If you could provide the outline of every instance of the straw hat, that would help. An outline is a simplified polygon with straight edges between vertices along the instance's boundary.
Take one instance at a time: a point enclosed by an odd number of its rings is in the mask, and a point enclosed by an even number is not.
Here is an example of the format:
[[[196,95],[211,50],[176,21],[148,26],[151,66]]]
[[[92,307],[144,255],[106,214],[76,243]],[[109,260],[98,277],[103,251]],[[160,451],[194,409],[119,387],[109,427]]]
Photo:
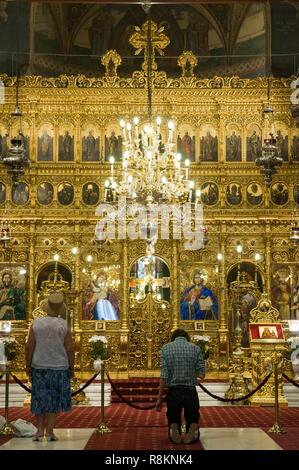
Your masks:
[[[59,316],[65,318],[66,314],[66,305],[64,302],[64,295],[59,292],[55,292],[50,294],[46,300],[42,303],[42,309],[50,316],[54,316],[58,317]]]

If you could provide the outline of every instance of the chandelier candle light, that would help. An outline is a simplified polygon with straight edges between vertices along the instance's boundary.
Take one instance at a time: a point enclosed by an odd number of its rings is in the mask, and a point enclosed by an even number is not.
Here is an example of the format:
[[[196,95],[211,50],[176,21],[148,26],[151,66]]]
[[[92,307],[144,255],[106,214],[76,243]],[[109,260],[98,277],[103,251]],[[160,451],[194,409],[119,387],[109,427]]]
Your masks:
[[[189,180],[189,170],[190,160],[185,160],[184,168],[181,163],[182,155],[175,152],[174,131],[174,121],[168,121],[168,136],[164,145],[161,136],[161,118],[157,117],[155,124],[148,122],[139,129],[139,118],[135,117],[133,121],[134,129],[134,137],[132,133],[132,126],[130,122],[126,123],[123,119],[119,122],[123,136],[123,162],[122,167],[123,171],[122,180],[118,183],[114,177],[114,156],[110,156],[110,178],[105,183],[105,202],[115,202],[120,195],[128,200],[150,204],[155,201],[173,203],[198,202],[199,193],[194,192],[194,181]]]

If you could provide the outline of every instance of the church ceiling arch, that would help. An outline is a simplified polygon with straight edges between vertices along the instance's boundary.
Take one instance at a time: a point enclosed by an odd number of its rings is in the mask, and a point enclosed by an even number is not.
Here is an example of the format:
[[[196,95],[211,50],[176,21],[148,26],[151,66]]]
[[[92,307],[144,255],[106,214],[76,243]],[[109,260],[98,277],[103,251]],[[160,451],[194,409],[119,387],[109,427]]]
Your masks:
[[[273,49],[272,60],[276,52],[284,52],[282,47],[287,47],[286,52],[291,54],[297,51],[296,46],[289,48],[285,41],[278,40],[280,28],[271,28],[271,22],[285,31],[291,21],[295,32],[296,2],[279,2],[280,7],[276,9],[276,3],[270,3],[271,18],[266,14],[267,6],[265,2],[253,2],[214,2],[186,3],[178,2],[167,4],[163,2],[153,3],[152,10],[153,20],[165,28],[165,32],[170,38],[170,44],[165,51],[165,56],[158,59],[158,69],[166,72],[168,76],[177,76],[180,72],[177,63],[177,57],[185,50],[192,50],[195,55],[200,57],[197,72],[203,76],[224,75],[255,76],[264,73],[265,69],[263,55],[271,57],[271,38],[276,40],[276,50]],[[84,74],[91,77],[102,73],[98,58],[108,49],[116,49],[123,59],[119,72],[124,76],[131,75],[134,70],[140,70],[142,58],[134,55],[135,52],[128,40],[134,27],[145,22],[145,14],[142,8],[142,2],[134,3],[119,3],[91,2],[82,3],[66,2],[35,2],[30,11],[30,25],[34,30],[34,34],[26,27],[27,35],[30,39],[30,47],[25,46],[26,41],[21,41],[24,51],[30,55],[30,73],[51,76],[62,74]],[[6,23],[12,22],[9,30],[12,36],[6,57],[1,59],[1,70],[11,75],[15,74],[11,57],[16,51],[12,34],[15,15],[12,4],[17,2],[8,2]],[[258,7],[263,14],[266,32],[250,31],[250,26],[255,22],[251,11]],[[109,20],[104,22],[107,34],[104,39],[101,25],[98,29],[92,22],[101,18],[102,11]],[[279,63],[279,70],[283,68],[283,59],[276,59]],[[281,12],[285,12],[287,20],[285,25],[283,16]],[[229,56],[238,55],[230,61]],[[27,4],[29,2],[21,2],[22,7]]]
[[[68,50],[68,31],[67,31],[63,5],[58,4],[54,3],[56,4],[47,5],[47,7],[49,11],[52,18],[61,47],[61,51],[66,54]]]

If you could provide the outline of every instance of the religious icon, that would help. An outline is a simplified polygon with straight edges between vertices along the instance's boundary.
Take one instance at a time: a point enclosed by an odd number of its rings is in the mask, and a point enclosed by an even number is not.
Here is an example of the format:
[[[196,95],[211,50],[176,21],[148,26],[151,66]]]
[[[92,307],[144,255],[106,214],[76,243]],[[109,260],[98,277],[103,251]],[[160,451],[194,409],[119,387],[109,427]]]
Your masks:
[[[241,139],[240,135],[237,135],[235,130],[233,130],[231,134],[231,135],[226,137],[226,161],[234,162],[238,162],[241,161]]]
[[[9,135],[6,131],[0,131],[0,155],[1,157],[5,157],[7,156],[8,146],[7,140]]]
[[[247,200],[249,204],[254,205],[260,205],[263,199],[263,191],[261,185],[255,182],[253,182],[248,185],[246,192]]]
[[[192,276],[192,285],[184,291],[180,300],[180,316],[181,320],[218,320],[218,308],[217,299],[212,290],[204,285],[204,272],[201,270],[196,270]]]
[[[204,183],[201,187],[201,199],[204,204],[209,205],[213,205],[217,203],[218,201],[219,194],[218,187],[215,183],[211,182],[206,182],[208,183]]]
[[[26,160],[30,161],[30,137],[28,135],[20,134],[17,137],[21,139],[23,146],[25,150],[25,156]]]
[[[259,326],[259,335],[261,339],[278,339],[278,334],[275,326]]]
[[[277,269],[277,265],[272,279],[271,288],[273,306],[279,310],[280,316],[280,320],[288,320],[292,317],[290,315],[291,301],[291,284],[290,286],[291,278],[289,269],[285,268]]]
[[[288,138],[287,134],[285,137],[280,130],[277,131],[276,140],[276,146],[278,150],[278,155],[282,157],[284,161],[288,161]]]
[[[83,319],[88,320],[120,320],[120,313],[118,297],[117,293],[111,285],[111,279],[109,279],[109,275],[104,271],[100,271],[96,276],[96,278],[87,288],[83,297]]]
[[[299,136],[294,136],[293,139],[293,145],[291,151],[292,156],[292,160],[295,162],[298,162],[299,160]]]
[[[30,159],[30,128],[28,124],[29,123],[23,122],[22,125],[22,129],[20,129],[20,126],[15,121],[11,129],[11,135],[13,139],[17,139],[21,141],[21,145],[22,144],[25,151],[25,159],[29,161]]]
[[[87,136],[83,136],[82,141],[82,161],[91,162],[95,161],[99,161],[99,137],[94,137],[94,131],[90,129]]]
[[[266,342],[276,342],[280,341],[284,342],[284,335],[281,323],[271,323],[267,324],[263,323],[257,324],[259,323],[250,323],[250,337],[251,341]],[[266,305],[260,306],[261,311],[265,310],[269,307]]]
[[[247,137],[246,144],[246,161],[249,162],[254,162],[257,158],[261,156],[262,148],[261,138],[258,130],[254,129],[253,129],[251,134]]]
[[[46,205],[50,204],[53,200],[54,189],[53,188],[52,184],[48,182],[44,182],[39,185],[37,192],[37,197],[38,203],[42,205]]]
[[[68,183],[63,183],[58,186],[58,199],[59,203],[66,206],[66,205],[70,205],[73,201],[74,197],[74,189],[72,185]]]
[[[26,270],[20,266],[12,268],[3,267],[0,263],[0,277],[1,281],[0,290],[0,320],[25,320],[26,300],[26,292],[25,288],[26,284]]]
[[[122,157],[122,139],[121,135],[117,136],[114,130],[112,130],[110,135],[109,137],[105,136],[105,161],[109,161],[110,156],[113,156],[115,159],[115,161],[120,161]]]
[[[29,199],[29,188],[27,184],[23,182],[14,182],[12,188],[12,202],[17,205],[23,205],[27,203]]]
[[[59,138],[59,147],[58,160],[61,161],[73,161],[74,159],[74,137],[69,134],[71,133],[67,130],[65,130],[64,135],[60,135]]]
[[[47,129],[43,129],[42,133],[38,138],[38,155],[37,157],[38,161],[53,161],[53,137],[49,134]]]
[[[4,203],[6,199],[6,187],[4,183],[0,182],[0,204]]]
[[[191,136],[188,132],[186,130],[182,138],[179,132],[177,139],[177,152],[181,154],[182,155],[182,159],[184,160],[188,159],[191,163],[195,161],[195,136]]]
[[[6,225],[1,228],[1,232],[0,237],[2,241],[6,241],[10,240],[10,228]]]
[[[236,183],[231,183],[233,184],[228,185],[226,190],[226,194],[227,202],[232,205],[239,205],[242,201],[242,195],[241,188],[240,184]]]
[[[271,198],[273,203],[277,205],[283,205],[287,203],[288,202],[289,194],[287,187],[284,183],[279,182],[272,185],[271,190]]]
[[[201,161],[206,162],[214,162],[218,161],[218,139],[216,133],[212,129],[208,129],[205,134],[201,137],[200,144],[200,153]]]
[[[186,28],[186,40],[187,46],[185,46],[185,49],[192,51],[194,55],[209,56],[210,54],[208,37],[209,35],[208,33],[209,27],[205,19],[200,13],[196,12],[192,13],[188,12],[188,22],[184,28]]]
[[[91,51],[92,55],[100,56],[104,54],[111,46],[112,39],[114,28],[114,20],[113,15],[109,12],[99,12],[101,13],[94,17],[88,31],[89,38]]]
[[[98,203],[99,197],[99,187],[94,183],[85,183],[83,187],[82,192],[83,196],[82,197],[84,204],[89,205],[94,205]]]

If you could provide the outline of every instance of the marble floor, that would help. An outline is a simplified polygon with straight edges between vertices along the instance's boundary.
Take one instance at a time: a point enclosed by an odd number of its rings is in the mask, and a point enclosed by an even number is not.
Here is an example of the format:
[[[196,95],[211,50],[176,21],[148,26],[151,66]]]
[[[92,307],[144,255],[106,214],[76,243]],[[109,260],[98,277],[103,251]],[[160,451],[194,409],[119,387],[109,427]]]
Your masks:
[[[200,440],[205,450],[282,450],[262,429],[258,428],[202,428]],[[81,428],[65,429],[61,428],[54,431],[59,440],[55,442],[33,442],[31,438],[13,438],[0,446],[0,450],[83,450],[95,430],[92,428],[79,429]],[[100,442],[98,449],[101,450]],[[150,441],[148,444],[150,450]]]

